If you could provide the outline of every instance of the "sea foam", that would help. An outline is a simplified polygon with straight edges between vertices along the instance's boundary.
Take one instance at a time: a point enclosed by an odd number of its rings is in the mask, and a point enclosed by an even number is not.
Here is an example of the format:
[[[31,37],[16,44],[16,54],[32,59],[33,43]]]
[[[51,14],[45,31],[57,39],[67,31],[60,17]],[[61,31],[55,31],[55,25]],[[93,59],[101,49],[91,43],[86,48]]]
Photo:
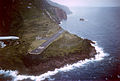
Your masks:
[[[66,72],[72,70],[76,69],[74,68],[79,68],[90,62],[100,61],[104,59],[104,57],[110,55],[106,53],[105,54],[102,48],[98,46],[97,42],[94,43],[96,44],[90,44],[95,47],[97,54],[96,53],[95,58],[92,58],[78,61],[77,63],[72,64],[68,64],[63,67],[59,68],[57,68],[53,71],[49,71],[45,73],[38,76],[34,76],[24,75],[19,75],[19,72],[17,71],[13,71],[9,70],[5,71],[6,70],[0,70],[0,74],[4,74],[3,75],[12,77],[12,80],[15,81],[27,79],[30,79],[36,81],[41,81],[47,79],[52,79],[50,77],[56,74],[58,74],[56,73],[63,71],[61,72]]]

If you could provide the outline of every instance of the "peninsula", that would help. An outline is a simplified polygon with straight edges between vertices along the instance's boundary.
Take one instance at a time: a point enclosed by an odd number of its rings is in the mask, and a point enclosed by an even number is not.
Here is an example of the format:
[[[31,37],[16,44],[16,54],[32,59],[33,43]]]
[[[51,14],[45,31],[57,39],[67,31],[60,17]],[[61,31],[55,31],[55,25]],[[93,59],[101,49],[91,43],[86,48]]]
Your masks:
[[[58,24],[63,20],[67,20],[67,13],[71,13],[69,9],[64,6],[54,3],[48,0],[1,0],[0,3],[0,8],[1,12],[0,19],[0,36],[16,36],[20,38],[18,40],[14,40],[4,41],[5,42],[7,46],[3,48],[0,48],[0,68],[6,70],[17,70],[22,74],[35,75],[39,75],[48,71],[57,68],[61,67],[67,64],[71,64],[80,60],[84,60],[86,58],[90,58],[95,56],[96,52],[95,48],[89,43],[93,43],[93,42],[87,39],[83,39],[62,29]],[[64,9],[68,9],[69,10],[62,10]]]

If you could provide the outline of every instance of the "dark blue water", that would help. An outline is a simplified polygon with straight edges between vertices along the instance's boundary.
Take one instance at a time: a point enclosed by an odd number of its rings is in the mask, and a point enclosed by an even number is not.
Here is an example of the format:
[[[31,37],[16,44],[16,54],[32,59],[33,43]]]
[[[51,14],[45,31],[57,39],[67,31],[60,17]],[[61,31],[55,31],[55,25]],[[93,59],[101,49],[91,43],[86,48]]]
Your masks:
[[[110,7],[105,8],[101,7],[97,8],[92,8],[72,8],[71,9],[73,13],[70,15],[68,15],[68,19],[67,20],[62,22],[61,26],[66,30],[81,37],[89,39],[95,41],[97,41],[98,45],[99,46],[103,48],[104,52],[109,54],[110,55],[103,58],[105,59],[97,61],[92,61],[87,63],[82,66],[78,67],[72,67],[72,69],[68,71],[62,70],[50,72],[44,74],[36,77],[37,76],[29,76],[21,75],[17,76],[17,73],[13,72],[5,71],[0,70],[0,74],[4,74],[7,75],[3,77],[7,78],[5,77],[8,76],[8,79],[11,76],[14,81],[14,79],[21,80],[26,79],[26,78],[37,81],[38,80],[50,80],[69,81],[67,80],[74,81],[78,81],[78,80],[82,81],[91,80],[91,81],[96,80],[109,80],[114,81],[112,80],[119,81],[120,81],[120,8],[114,7],[115,8]],[[84,22],[80,21],[80,18],[84,18],[85,20]],[[4,79],[0,79],[1,80],[3,80]],[[7,80],[12,80],[10,79]],[[52,75],[54,76],[51,76]]]
[[[101,7],[97,8],[93,7],[94,8],[90,7],[92,8],[71,8],[71,9],[73,13],[70,15],[68,15],[68,19],[67,20],[62,22],[61,26],[66,30],[74,34],[76,34],[81,37],[89,39],[95,41],[97,41],[98,45],[104,49],[104,53],[105,52],[109,54],[109,56],[104,58],[104,60],[91,63],[88,64],[83,67],[77,68],[76,68],[73,70],[66,72],[60,72],[53,76],[52,77],[53,79],[58,80],[118,80],[120,81],[120,8],[116,7],[110,7],[105,8]],[[80,22],[80,18],[83,18],[87,21],[82,22],[81,20]]]

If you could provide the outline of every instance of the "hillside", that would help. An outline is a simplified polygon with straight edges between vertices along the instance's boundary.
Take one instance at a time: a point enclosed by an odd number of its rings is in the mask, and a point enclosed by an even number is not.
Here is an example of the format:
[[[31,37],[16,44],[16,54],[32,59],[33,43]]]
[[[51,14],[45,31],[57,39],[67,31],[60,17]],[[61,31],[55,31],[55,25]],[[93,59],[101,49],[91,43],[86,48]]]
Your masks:
[[[12,40],[8,41],[3,41],[8,45],[4,48],[0,48],[0,67],[3,69],[8,69],[17,70],[25,74],[34,74],[34,75],[38,74],[43,73],[49,70],[52,70],[57,67],[60,67],[68,63],[72,63],[87,58],[93,57],[96,52],[95,51],[94,47],[92,47],[90,43],[93,43],[89,40],[85,39],[83,39],[66,31],[52,43],[48,46],[48,47],[42,54],[38,55],[29,55],[28,53],[32,50],[36,48],[44,42],[62,28],[57,24],[62,20],[67,18],[66,12],[59,8],[53,5],[51,5],[45,0],[1,0],[0,3],[0,13],[0,35],[12,35],[20,37],[20,39],[16,41]],[[36,40],[36,36],[42,38],[42,40]],[[59,65],[56,64],[59,62]],[[53,62],[55,61],[56,63]]]

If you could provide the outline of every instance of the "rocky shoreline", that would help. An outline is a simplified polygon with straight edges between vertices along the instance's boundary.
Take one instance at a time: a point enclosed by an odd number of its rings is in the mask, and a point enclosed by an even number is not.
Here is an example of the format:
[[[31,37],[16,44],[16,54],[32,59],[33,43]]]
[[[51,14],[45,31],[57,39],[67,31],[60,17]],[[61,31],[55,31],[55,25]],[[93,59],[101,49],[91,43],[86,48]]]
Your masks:
[[[15,44],[13,41],[13,44],[9,45],[6,47],[2,49],[0,49],[0,58],[1,56],[0,62],[0,66],[2,69],[11,70],[17,70],[21,73],[19,74],[35,75],[39,75],[51,70],[62,67],[67,64],[72,64],[81,60],[85,60],[83,59],[94,57],[96,53],[96,52],[95,48],[89,43],[93,43],[93,42],[87,39],[83,39],[75,35],[69,33],[65,33],[61,39],[57,39],[56,42],[51,44],[45,51],[42,55],[30,55],[28,54],[28,50],[32,47],[31,45],[35,43],[35,44],[39,45],[39,41],[36,42],[35,37],[39,35],[42,37],[48,37],[58,31],[61,27],[59,27],[57,23],[60,23],[63,19],[67,19],[67,15],[65,11],[57,7],[51,5],[46,2],[46,0],[37,0],[33,1],[19,0],[10,0],[11,4],[5,9],[7,9],[11,11],[10,19],[9,17],[7,20],[12,20],[9,24],[9,25],[6,24],[6,28],[4,29],[4,26],[5,25],[0,23],[1,27],[5,32],[8,31],[8,30],[4,30],[6,29],[10,29],[9,30],[9,34],[6,35],[15,35],[19,37],[20,37],[19,44]],[[5,15],[7,15],[7,16],[3,16],[2,19],[7,24],[6,17],[9,16],[6,11]],[[2,9],[4,10],[4,6],[6,7],[8,3],[6,2],[2,5],[4,5]],[[0,35],[2,35],[4,32],[0,31]],[[31,5],[31,9],[27,8],[29,4],[30,7]]]
[[[90,53],[88,53],[88,54],[84,52],[82,53],[77,52],[77,51],[74,53],[69,54],[62,57],[56,56],[58,57],[50,57],[50,58],[46,60],[42,60],[35,64],[35,65],[31,62],[33,61],[39,57],[41,56],[39,55],[28,55],[24,60],[25,64],[28,69],[28,70],[25,71],[20,73],[20,74],[35,75],[39,75],[45,73],[45,72],[54,70],[55,68],[59,68],[64,66],[68,64],[72,64],[77,62],[81,60],[89,59],[90,58],[95,58],[93,57],[97,54],[95,49],[92,45],[91,48]],[[91,41],[92,44],[93,44],[95,43]]]

